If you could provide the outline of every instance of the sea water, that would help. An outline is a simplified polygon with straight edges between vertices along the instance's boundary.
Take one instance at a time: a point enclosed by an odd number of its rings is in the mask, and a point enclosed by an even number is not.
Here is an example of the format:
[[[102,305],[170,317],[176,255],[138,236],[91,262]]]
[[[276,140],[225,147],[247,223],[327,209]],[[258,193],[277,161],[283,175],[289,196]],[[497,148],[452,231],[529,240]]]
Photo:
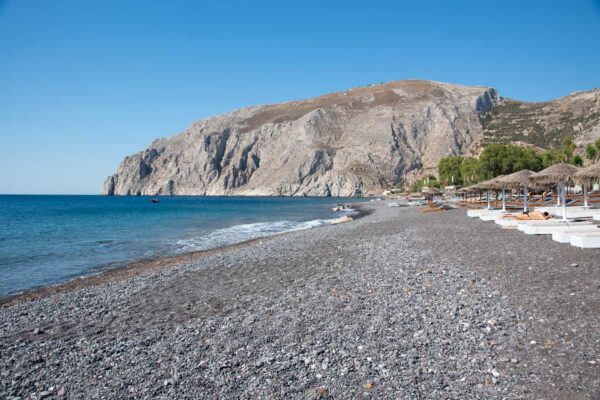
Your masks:
[[[339,202],[358,201],[355,199],[327,198],[241,197],[197,197],[179,196],[159,197],[160,203],[152,203],[149,197],[66,196],[26,195],[0,195],[0,296],[39,286],[57,283],[137,260],[198,250],[203,250],[284,232],[310,228],[329,223],[330,219],[340,216],[331,209]]]

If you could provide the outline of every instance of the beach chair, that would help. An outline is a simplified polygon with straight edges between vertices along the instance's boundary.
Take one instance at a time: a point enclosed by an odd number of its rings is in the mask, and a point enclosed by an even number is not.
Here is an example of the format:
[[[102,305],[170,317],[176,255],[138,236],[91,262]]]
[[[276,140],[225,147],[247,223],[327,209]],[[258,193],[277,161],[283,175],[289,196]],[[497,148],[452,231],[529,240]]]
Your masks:
[[[583,248],[600,248],[600,232],[597,233],[581,232],[579,233],[572,233],[571,238],[570,244],[573,246]]]
[[[555,225],[561,221],[560,219],[552,218],[553,219],[545,220],[514,220],[516,221],[516,225],[518,230],[523,231],[525,227],[531,224],[540,225]]]
[[[588,226],[593,226],[592,221],[572,221],[574,222],[567,221],[567,222],[560,220],[552,220],[550,221],[532,221],[532,223],[522,224],[518,224],[518,229],[523,232],[527,234],[534,235],[551,235],[555,231],[567,231],[575,227]]]
[[[454,208],[450,206],[440,202],[431,202],[433,203],[429,203],[426,207],[421,210],[421,212],[425,213],[432,212],[444,211],[449,210]]]
[[[587,226],[583,225],[583,226],[572,227],[568,230],[557,230],[553,231],[552,235],[552,239],[557,242],[562,243],[571,243],[572,235],[578,233],[595,233],[600,232],[600,228],[594,225]]]
[[[497,215],[502,213],[502,209],[489,209],[485,208],[487,209],[472,209],[467,211],[467,216],[471,217],[472,218],[481,218],[481,216],[486,215]]]
[[[516,229],[517,228],[517,224],[519,221],[515,219],[510,219],[496,218],[495,223],[503,228],[512,228]]]

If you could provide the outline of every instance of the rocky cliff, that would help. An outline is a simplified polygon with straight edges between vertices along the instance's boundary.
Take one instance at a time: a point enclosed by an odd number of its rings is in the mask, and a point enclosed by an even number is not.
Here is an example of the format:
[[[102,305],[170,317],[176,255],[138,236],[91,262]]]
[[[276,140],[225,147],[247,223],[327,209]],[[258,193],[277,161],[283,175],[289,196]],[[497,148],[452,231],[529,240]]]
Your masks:
[[[445,156],[478,153],[494,122],[506,114],[493,112],[505,103],[494,88],[461,86],[427,81],[400,81],[357,88],[301,101],[245,108],[196,122],[188,130],[169,138],[156,140],[146,150],[125,158],[114,175],[110,176],[103,185],[102,193],[110,195],[274,195],[297,196],[359,196],[371,192],[377,192],[428,171],[434,171],[440,158]]]

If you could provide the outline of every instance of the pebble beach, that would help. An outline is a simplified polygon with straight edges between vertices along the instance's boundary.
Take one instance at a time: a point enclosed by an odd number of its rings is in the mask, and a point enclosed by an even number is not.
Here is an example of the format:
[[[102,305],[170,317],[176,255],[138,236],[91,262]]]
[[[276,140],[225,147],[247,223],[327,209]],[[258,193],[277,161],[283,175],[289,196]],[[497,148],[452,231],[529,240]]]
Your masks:
[[[360,203],[364,216],[351,222],[288,233],[225,248],[147,263],[3,300],[0,306],[0,398],[13,399],[198,399],[202,398],[287,399],[600,399],[600,252],[554,243],[549,236],[532,236],[467,217],[465,209],[423,214],[415,207],[388,208],[384,202]]]

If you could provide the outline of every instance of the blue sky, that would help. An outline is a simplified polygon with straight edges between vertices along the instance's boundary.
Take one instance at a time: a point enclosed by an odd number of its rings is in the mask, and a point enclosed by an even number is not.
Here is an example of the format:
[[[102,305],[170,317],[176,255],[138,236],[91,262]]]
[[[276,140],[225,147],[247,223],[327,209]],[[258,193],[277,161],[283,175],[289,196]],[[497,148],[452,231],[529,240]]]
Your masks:
[[[600,1],[583,0],[557,1],[430,1],[426,0],[368,1],[160,1],[0,0],[0,193],[97,193],[107,175],[112,174],[124,156],[143,149],[154,139],[181,132],[195,120],[244,106],[311,97],[319,94],[377,82],[414,78],[496,87],[503,96],[530,101],[548,100],[574,91],[600,87]]]

